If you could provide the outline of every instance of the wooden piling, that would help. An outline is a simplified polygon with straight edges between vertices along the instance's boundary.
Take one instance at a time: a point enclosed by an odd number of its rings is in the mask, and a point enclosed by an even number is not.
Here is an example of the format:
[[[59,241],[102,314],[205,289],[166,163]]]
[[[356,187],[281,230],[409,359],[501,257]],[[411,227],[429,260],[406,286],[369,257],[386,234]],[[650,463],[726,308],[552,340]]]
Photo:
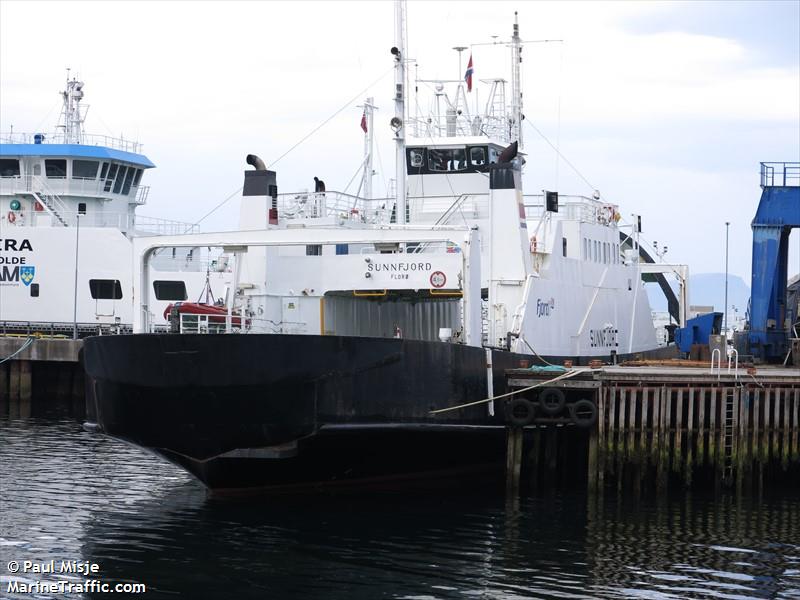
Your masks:
[[[506,488],[507,494],[519,494],[519,487],[521,467],[522,452],[523,430],[521,427],[507,427],[507,447],[506,480]]]

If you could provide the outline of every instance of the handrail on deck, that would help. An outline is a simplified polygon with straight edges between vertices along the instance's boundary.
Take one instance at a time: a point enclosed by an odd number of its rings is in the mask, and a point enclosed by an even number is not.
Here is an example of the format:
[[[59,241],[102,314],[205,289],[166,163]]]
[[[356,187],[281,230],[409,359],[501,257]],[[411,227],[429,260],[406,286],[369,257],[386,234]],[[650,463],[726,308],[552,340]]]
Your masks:
[[[761,187],[774,187],[778,186],[785,187],[795,187],[800,186],[800,162],[760,162]]]

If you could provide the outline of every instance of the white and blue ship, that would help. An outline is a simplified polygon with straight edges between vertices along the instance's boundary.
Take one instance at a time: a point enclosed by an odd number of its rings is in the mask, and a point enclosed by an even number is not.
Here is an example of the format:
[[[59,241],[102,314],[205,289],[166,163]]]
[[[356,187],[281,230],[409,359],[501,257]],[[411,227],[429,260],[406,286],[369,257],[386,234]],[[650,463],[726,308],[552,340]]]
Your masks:
[[[132,325],[132,238],[142,235],[190,233],[197,229],[191,224],[144,217],[136,211],[146,204],[150,187],[143,184],[145,172],[155,166],[137,142],[84,132],[84,82],[68,78],[64,92],[61,118],[53,133],[29,133],[9,132],[0,135],[0,331],[60,333],[77,331],[82,335],[110,330],[127,331]],[[170,302],[186,300],[202,293],[207,280],[220,293],[226,274],[212,267],[198,249],[164,252],[153,265],[154,289],[153,310],[159,315]]]

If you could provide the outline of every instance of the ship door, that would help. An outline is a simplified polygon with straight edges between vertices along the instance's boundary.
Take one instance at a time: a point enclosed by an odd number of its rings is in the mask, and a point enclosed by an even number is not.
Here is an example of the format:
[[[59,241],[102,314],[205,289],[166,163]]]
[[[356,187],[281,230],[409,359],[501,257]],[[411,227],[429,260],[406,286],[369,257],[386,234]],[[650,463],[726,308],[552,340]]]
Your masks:
[[[34,179],[37,179],[41,177],[42,169],[40,157],[24,157],[22,163],[26,186],[26,191],[39,191],[39,185],[34,185]]]
[[[91,296],[95,302],[95,316],[97,321],[101,323],[113,323],[117,304],[122,298],[122,288],[119,280],[113,279],[89,279]]]

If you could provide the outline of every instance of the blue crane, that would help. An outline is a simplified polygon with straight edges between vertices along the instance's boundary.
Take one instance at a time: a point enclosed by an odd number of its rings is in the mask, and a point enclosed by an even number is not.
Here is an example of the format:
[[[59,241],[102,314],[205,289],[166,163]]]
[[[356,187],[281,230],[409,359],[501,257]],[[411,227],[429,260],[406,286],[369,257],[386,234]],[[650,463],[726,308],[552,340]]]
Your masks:
[[[800,227],[800,163],[767,163],[761,162],[761,182],[762,194],[756,214],[751,224],[753,234],[752,275],[749,342],[752,353],[756,359],[767,362],[782,361],[788,349],[788,338],[792,324],[788,323],[786,306],[787,288],[789,236],[791,229]]]

